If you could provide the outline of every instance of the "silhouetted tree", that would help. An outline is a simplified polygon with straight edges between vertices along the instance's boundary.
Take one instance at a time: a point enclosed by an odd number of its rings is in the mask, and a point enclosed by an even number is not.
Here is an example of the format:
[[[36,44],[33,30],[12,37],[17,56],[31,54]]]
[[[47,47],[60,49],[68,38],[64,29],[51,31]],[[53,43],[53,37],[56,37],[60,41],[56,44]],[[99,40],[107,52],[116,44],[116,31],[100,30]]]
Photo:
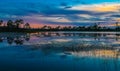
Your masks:
[[[13,21],[11,20],[10,19],[7,23],[7,27],[11,28],[15,26],[13,26]]]
[[[20,27],[23,23],[24,25],[24,21],[21,19],[19,19],[19,24],[21,25],[18,27],[22,28]],[[30,25],[29,24],[29,26],[30,26]]]
[[[44,30],[48,27],[45,25],[40,29]]]
[[[18,19],[20,20],[16,20],[14,23],[14,24],[16,28],[20,28],[20,25],[25,23],[24,22],[22,19]]]
[[[30,24],[28,23],[27,22],[24,26],[24,28],[29,29],[30,29]]]
[[[3,20],[0,20],[0,26],[4,25],[3,24]]]
[[[47,29],[51,30],[53,28],[51,26],[47,26]]]
[[[116,22],[116,30],[119,30],[119,24],[120,23]]]
[[[68,26],[68,27],[71,31],[72,27],[72,26]]]
[[[61,26],[58,26],[53,29],[57,30],[60,30],[61,28]]]
[[[98,24],[96,23],[94,24],[92,29],[96,29],[94,30],[98,29]]]
[[[55,27],[59,29],[62,27],[60,26]]]

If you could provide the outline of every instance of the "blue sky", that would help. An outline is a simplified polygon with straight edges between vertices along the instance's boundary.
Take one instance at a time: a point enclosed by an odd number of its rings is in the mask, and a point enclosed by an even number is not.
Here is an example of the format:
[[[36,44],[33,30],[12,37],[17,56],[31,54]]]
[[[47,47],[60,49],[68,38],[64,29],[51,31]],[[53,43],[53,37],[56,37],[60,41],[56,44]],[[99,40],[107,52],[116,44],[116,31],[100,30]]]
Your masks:
[[[114,23],[115,22],[120,20],[120,12],[119,14],[120,6],[120,1],[118,0],[11,0],[13,1],[7,0],[1,0],[0,7],[0,19],[6,20],[10,19],[14,20],[19,18],[31,23],[31,24],[54,25],[73,25],[77,26],[82,25],[90,25],[96,22],[101,22],[104,26],[108,25],[112,26]]]

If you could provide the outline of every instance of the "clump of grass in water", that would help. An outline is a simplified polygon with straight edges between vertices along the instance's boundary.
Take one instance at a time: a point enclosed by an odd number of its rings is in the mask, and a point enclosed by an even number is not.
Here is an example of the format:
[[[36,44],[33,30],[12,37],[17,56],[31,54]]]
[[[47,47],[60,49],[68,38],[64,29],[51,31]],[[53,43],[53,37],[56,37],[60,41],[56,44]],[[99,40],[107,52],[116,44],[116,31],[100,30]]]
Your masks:
[[[94,44],[90,42],[80,41],[76,41],[62,42],[58,42],[52,41],[52,42],[47,44],[37,45],[37,49],[41,48],[40,49],[48,50],[52,50],[59,51],[59,50],[66,51],[76,51],[74,52],[85,51],[93,50],[102,49],[112,49],[112,47],[111,46],[107,44],[99,43]]]

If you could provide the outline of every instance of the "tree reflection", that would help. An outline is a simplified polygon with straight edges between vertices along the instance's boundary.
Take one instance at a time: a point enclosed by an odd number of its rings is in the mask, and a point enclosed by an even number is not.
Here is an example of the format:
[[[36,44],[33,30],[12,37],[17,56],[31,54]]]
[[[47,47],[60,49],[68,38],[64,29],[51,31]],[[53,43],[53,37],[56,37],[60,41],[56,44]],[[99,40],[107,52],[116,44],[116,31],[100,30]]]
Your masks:
[[[18,37],[13,41],[18,45],[22,45],[24,40],[22,38]]]
[[[4,42],[3,41],[2,37],[1,39],[0,37],[0,43]]]
[[[30,40],[30,34],[26,34],[28,35],[25,35],[25,40],[28,41]]]
[[[13,43],[14,39],[15,38],[9,37],[7,37],[7,40],[8,44],[12,45],[11,44]]]
[[[88,39],[86,38],[90,38],[96,41],[107,40],[111,40],[111,39],[118,42],[120,38],[120,34],[118,33],[88,33],[74,32],[38,32],[40,33],[36,33],[35,37],[36,35],[39,39],[39,37],[44,37],[42,38],[47,37],[69,37],[73,38],[72,37],[84,38]],[[31,34],[29,34],[25,33],[27,34],[16,36],[17,35],[10,36],[12,35],[2,36],[1,35],[0,41],[2,44],[3,40],[7,40],[5,39],[2,38],[7,38],[8,45],[9,44],[13,44],[14,43],[18,45],[22,45],[24,42],[25,41],[30,41],[31,35]],[[31,33],[33,34],[35,33]]]
[[[68,37],[78,37],[83,38],[81,37],[86,38],[93,38],[94,40],[101,41],[103,39],[107,40],[110,39],[114,39],[115,41],[119,41],[120,37],[120,33],[98,33],[100,32],[96,33],[88,33],[74,32],[39,32],[39,34],[37,34],[37,36],[42,37],[59,37],[63,36]]]
[[[10,35],[4,34],[5,35],[1,34],[0,37],[1,35],[0,39],[0,43],[4,43],[4,40],[6,40],[9,45],[11,45],[15,43],[17,45],[21,45],[25,42],[23,41],[29,41],[30,39],[30,34],[26,34],[22,35],[14,34],[15,35],[11,34],[8,34]]]

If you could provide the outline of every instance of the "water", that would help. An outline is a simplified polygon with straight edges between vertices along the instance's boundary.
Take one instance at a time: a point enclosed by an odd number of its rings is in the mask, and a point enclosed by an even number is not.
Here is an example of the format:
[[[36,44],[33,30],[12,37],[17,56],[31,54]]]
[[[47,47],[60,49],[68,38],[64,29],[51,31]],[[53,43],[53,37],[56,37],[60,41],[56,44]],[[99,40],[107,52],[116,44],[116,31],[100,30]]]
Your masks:
[[[0,33],[0,71],[120,71],[120,46],[120,33],[118,32],[40,32],[38,33]]]

